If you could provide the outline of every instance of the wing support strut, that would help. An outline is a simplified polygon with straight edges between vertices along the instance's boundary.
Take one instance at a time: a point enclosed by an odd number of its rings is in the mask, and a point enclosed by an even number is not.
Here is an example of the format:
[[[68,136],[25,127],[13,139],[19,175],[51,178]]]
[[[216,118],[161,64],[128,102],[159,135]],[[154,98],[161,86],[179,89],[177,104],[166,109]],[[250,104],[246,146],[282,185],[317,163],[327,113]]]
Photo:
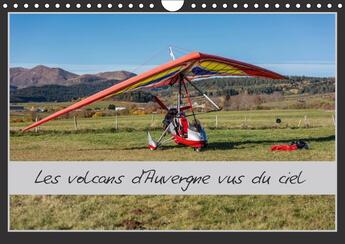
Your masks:
[[[206,99],[217,109],[214,111],[219,111],[223,109],[220,107],[210,98],[200,89],[194,84],[191,81],[191,80],[186,77],[185,76],[185,80],[187,80],[192,87],[205,97],[205,99]]]

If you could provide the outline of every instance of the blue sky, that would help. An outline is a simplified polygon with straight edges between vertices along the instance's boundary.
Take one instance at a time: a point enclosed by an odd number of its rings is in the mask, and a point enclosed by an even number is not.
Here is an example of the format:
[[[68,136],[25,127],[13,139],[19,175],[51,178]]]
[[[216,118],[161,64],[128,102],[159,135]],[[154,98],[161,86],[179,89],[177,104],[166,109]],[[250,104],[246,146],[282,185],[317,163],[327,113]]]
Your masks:
[[[55,67],[61,67],[70,71],[81,74],[124,69],[138,73],[170,60],[167,47],[173,46],[177,57],[192,51],[198,51],[227,57],[259,65],[287,75],[331,76],[335,76],[335,16],[331,14],[216,14],[209,15],[198,14],[59,14],[10,14],[10,66],[32,67],[39,64]]]

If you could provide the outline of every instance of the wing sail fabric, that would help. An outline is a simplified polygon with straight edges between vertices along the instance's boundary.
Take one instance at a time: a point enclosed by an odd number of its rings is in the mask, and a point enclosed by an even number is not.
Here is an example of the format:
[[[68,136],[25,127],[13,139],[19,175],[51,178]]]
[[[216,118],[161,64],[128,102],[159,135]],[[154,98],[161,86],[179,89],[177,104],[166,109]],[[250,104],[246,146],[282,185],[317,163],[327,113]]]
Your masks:
[[[194,52],[189,54],[163,65],[161,65],[153,69],[136,76],[128,79],[112,86],[71,105],[44,118],[24,128],[22,131],[26,131],[49,121],[62,115],[85,106],[102,99],[125,92],[144,87],[148,88],[159,87],[173,84],[179,79],[179,75],[187,76],[191,78],[196,77],[203,77],[224,75],[229,76],[245,76],[264,77],[274,79],[284,79],[284,77],[276,73],[256,66],[233,60],[212,55],[204,54],[198,52]]]
[[[244,76],[259,77],[275,79],[285,79],[282,75],[276,73],[257,66],[234,60],[224,58],[212,55],[205,54],[201,54],[201,59],[194,63],[194,64],[188,71],[186,75],[192,77],[215,76]]]

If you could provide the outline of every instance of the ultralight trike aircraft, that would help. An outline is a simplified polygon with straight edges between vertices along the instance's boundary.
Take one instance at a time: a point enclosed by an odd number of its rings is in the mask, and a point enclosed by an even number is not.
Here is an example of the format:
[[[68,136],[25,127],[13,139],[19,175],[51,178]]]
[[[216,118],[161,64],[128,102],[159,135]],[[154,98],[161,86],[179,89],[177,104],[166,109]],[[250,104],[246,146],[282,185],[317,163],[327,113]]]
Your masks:
[[[218,111],[222,109],[194,84],[202,78],[221,76],[250,77],[260,77],[274,79],[286,79],[281,75],[263,68],[242,62],[213,55],[206,54],[198,52],[193,52],[177,59],[176,60],[170,48],[170,53],[173,59],[172,61],[157,67],[153,69],[123,81],[71,105],[44,118],[26,127],[21,131],[26,131],[49,121],[57,117],[90,104],[96,101],[126,92],[132,91],[141,88],[145,88],[149,89],[177,85],[178,89],[176,106],[171,107],[167,107],[158,97],[154,96],[155,101],[159,104],[161,108],[167,111],[166,115],[163,121],[163,132],[157,142],[153,139],[148,131],[148,149],[154,150],[162,146],[163,144],[172,140],[177,144],[188,146],[193,148],[197,151],[206,146],[208,141],[206,133],[200,122],[197,120],[188,88],[192,87],[200,93],[214,108],[211,112]],[[164,139],[167,134],[172,135],[168,138]],[[192,115],[192,122],[187,119]],[[183,99],[184,97],[187,103],[185,105]]]

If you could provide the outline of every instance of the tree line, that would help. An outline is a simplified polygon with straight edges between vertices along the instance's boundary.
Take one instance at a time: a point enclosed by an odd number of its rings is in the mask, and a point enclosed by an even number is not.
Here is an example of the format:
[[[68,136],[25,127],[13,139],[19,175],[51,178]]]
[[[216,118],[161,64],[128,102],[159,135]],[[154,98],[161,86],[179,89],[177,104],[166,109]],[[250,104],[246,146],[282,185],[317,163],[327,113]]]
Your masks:
[[[277,80],[257,78],[249,78],[245,77],[239,78],[211,78],[195,81],[195,84],[208,95],[215,97],[235,96],[242,93],[253,95],[280,93],[283,95],[296,94],[318,94],[335,92],[335,78],[308,77],[298,76],[292,76],[285,80]],[[86,97],[120,82],[116,80],[110,80],[99,83],[89,84],[79,84],[70,86],[52,85],[48,85],[37,87],[29,87],[21,89],[11,89],[10,94],[10,102],[62,102],[76,100]],[[116,100],[139,102],[143,103],[152,101],[153,94],[164,97],[174,96],[177,91],[177,86],[169,87],[144,91],[135,91],[121,94],[116,96]],[[190,92],[192,96],[196,96],[201,95],[191,87]]]

